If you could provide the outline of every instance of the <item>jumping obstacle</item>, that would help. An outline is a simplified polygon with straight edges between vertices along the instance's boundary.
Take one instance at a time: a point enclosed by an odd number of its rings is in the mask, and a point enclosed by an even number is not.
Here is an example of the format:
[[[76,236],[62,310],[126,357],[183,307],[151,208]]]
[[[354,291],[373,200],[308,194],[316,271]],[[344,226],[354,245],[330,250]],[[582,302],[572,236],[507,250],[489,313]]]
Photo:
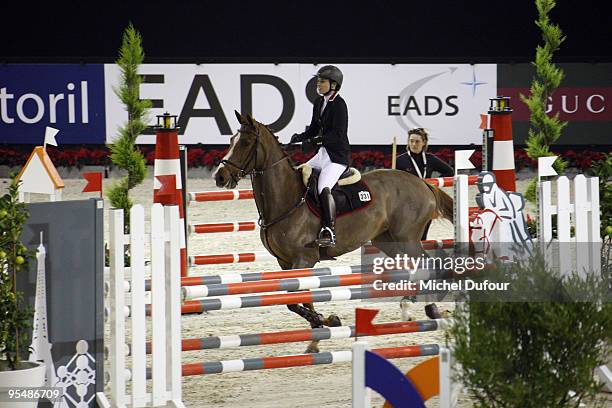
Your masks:
[[[165,404],[164,398],[173,399],[180,407],[180,379],[182,375],[193,375],[197,374],[348,362],[351,358],[351,351],[318,353],[314,354],[202,363],[184,366],[180,366],[180,353],[183,343],[180,338],[180,313],[213,310],[324,301],[374,298],[411,295],[418,292],[413,290],[391,291],[376,291],[370,286],[335,288],[327,290],[251,296],[225,296],[187,302],[180,308],[179,294],[181,282],[185,283],[189,278],[179,278],[179,239],[174,242],[173,283],[165,283],[171,290],[173,300],[168,300],[158,275],[152,274],[156,280],[151,281],[151,305],[144,305],[145,278],[140,270],[144,271],[144,262],[139,266],[144,250],[144,237],[137,238],[138,227],[132,227],[130,236],[132,257],[129,307],[125,305],[126,282],[124,278],[124,255],[122,251],[124,242],[123,226],[114,214],[111,238],[114,242],[111,246],[111,300],[110,317],[113,341],[109,353],[112,364],[109,378],[112,400],[126,402],[130,399],[134,405],[146,400],[155,405]],[[234,275],[233,279],[259,279],[282,273],[286,276],[293,274],[335,274],[341,271],[363,273],[368,267],[344,268],[312,268],[301,270],[251,274],[248,278],[243,275]],[[388,358],[395,358],[439,354],[438,345],[426,345],[384,349],[379,352]],[[144,322],[147,314],[152,314],[154,325],[154,337],[149,347],[152,353],[153,366],[149,369],[145,366],[147,347]],[[132,338],[129,349],[133,355],[129,369],[126,364],[125,321],[126,315],[132,324]],[[160,268],[163,251],[159,244],[151,245],[152,267]],[[455,211],[456,219],[461,219],[467,225],[469,213],[467,203],[463,206],[458,206]],[[303,332],[293,335],[295,342],[306,336],[325,338],[325,332]],[[467,176],[458,176],[454,188],[465,193],[468,183]],[[160,328],[167,325],[173,328],[171,339],[166,343]],[[380,334],[390,334],[397,330],[409,332],[416,331],[412,326],[398,326]],[[158,316],[165,304],[173,308],[166,321]],[[154,382],[152,395],[145,394],[146,379],[150,377]],[[338,328],[328,335],[345,336],[352,334],[350,330]],[[154,229],[151,237],[160,240],[164,239],[167,235]],[[126,395],[125,386],[132,379],[132,395]],[[135,223],[142,218],[139,214],[131,213],[131,222]],[[165,377],[172,378],[167,389],[163,387]],[[221,281],[222,277],[216,276],[213,281]],[[158,219],[157,213],[152,212],[153,219]],[[179,216],[175,211],[176,224]],[[284,342],[280,336],[278,342]]]
[[[398,270],[387,271],[381,274],[372,272],[356,273],[341,275],[332,275],[316,277],[305,277],[233,283],[190,286],[182,287],[182,300],[190,300],[207,297],[283,291],[294,291],[316,289],[328,287],[353,286],[371,284],[377,280],[384,282],[396,282],[402,280],[421,280],[440,279],[454,277],[451,271],[421,270],[416,271]]]
[[[334,288],[326,290],[297,292],[278,294],[274,294],[251,296],[228,296],[188,301],[183,302],[181,310],[183,314],[201,313],[216,310],[223,310],[236,309],[305,303],[315,303],[335,301],[356,300],[393,297],[412,296],[422,294],[430,294],[438,292],[414,289],[392,290],[377,290],[374,286],[370,286],[343,288]],[[131,314],[132,307],[127,306],[126,311]],[[147,313],[149,313],[150,305],[146,305]]]
[[[317,340],[343,339],[356,337],[355,326],[341,326],[339,327],[330,327],[274,332],[220,336],[211,336],[182,340],[181,351],[189,351],[233,348],[238,347],[293,343]],[[376,325],[379,331],[376,335],[384,335],[414,333],[442,330],[450,324],[450,319],[434,319],[428,320],[384,323]],[[147,343],[147,354],[151,353],[151,343]]]
[[[188,364],[182,366],[183,376],[214,374],[228,372],[234,372],[293,367],[350,362],[352,358],[352,352],[349,350],[345,351],[326,352],[285,356],[257,358]],[[421,345],[387,348],[374,349],[372,351],[388,359],[414,357],[430,356],[439,354],[439,346],[436,344]]]
[[[214,374],[284,368],[343,363],[352,361],[352,350],[341,351],[267,357],[220,361],[186,364],[182,365],[182,377],[190,376]],[[421,345],[374,349],[373,352],[387,359],[418,357],[438,355],[440,351],[438,343]],[[150,379],[150,370],[147,370],[147,379]]]

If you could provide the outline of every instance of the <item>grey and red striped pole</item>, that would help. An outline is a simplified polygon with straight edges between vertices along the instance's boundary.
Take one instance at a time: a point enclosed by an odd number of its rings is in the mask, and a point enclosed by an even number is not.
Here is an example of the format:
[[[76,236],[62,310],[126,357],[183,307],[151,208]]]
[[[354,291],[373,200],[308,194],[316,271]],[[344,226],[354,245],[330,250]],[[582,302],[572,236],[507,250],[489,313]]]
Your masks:
[[[268,369],[283,368],[350,362],[352,358],[352,353],[349,349],[345,351],[326,352],[307,354],[279,356],[232,360],[186,364],[182,364],[182,377],[189,376],[260,370]],[[438,344],[424,344],[418,345],[375,349],[371,351],[387,359],[419,357],[426,356],[434,356],[440,354],[440,348]],[[149,380],[151,376],[151,369],[147,368],[146,376]]]
[[[280,356],[223,361],[186,364],[182,365],[182,376],[214,374],[229,372],[235,372],[304,366],[339,363],[352,361],[352,354],[349,349],[348,351],[325,352],[309,354]],[[420,345],[386,348],[374,349],[371,351],[387,359],[432,356],[439,354],[439,344],[425,344]]]
[[[494,130],[493,141],[493,162],[492,169],[496,178],[497,185],[507,192],[516,192],[516,181],[513,140],[512,131],[512,110],[509,104],[511,98],[507,97],[490,98],[491,104],[488,112],[490,116],[490,127]]]
[[[341,326],[339,327],[326,327],[310,329],[303,329],[284,331],[218,336],[210,336],[199,338],[182,339],[182,351],[190,351],[216,349],[224,349],[237,347],[256,346],[275,344],[283,344],[316,340],[344,339],[355,337],[355,326]],[[361,334],[360,337],[375,335],[375,336],[397,334],[429,332],[446,328],[450,325],[451,319],[435,319],[428,320],[401,322],[393,322],[377,324],[377,334]],[[146,353],[151,355],[151,343],[146,344]]]
[[[176,205],[179,207],[180,227],[181,276],[187,276],[187,261],[186,242],[185,219],[185,211],[183,203],[183,190],[181,164],[179,155],[178,132],[179,129],[176,124],[176,120],[177,116],[165,113],[162,115],[157,115],[158,123],[155,128],[156,140],[154,170],[154,185],[153,202],[165,205]],[[174,176],[176,189],[174,194],[160,194],[161,182],[156,178],[160,176]]]

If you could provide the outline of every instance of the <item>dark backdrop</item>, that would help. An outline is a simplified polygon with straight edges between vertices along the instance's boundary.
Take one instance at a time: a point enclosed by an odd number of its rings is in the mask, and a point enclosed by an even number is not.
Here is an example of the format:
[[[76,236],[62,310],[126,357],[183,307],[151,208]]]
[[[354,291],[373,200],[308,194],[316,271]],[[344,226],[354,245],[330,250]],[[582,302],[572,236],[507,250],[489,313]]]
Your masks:
[[[322,59],[339,62],[453,62],[516,62],[532,60],[536,43],[540,42],[539,32],[534,23],[537,14],[534,0],[496,1],[440,1],[382,0],[366,2],[306,1],[263,2],[259,1],[175,1],[73,2],[51,1],[42,3],[14,0],[2,2],[0,61],[7,62],[75,62],[110,62],[116,58],[123,30],[130,20],[143,35],[147,61],[202,62],[292,61],[315,62]],[[580,2],[561,0],[552,14],[552,20],[560,25],[568,38],[557,57],[559,61],[612,61],[611,28],[608,1],[588,1]]]

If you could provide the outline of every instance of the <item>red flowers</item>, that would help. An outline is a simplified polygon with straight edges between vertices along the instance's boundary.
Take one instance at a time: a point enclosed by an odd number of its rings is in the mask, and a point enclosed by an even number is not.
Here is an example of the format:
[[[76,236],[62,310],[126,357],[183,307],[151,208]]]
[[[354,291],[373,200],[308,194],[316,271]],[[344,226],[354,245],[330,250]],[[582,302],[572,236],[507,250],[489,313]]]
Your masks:
[[[94,145],[80,146],[65,145],[59,147],[47,146],[47,151],[55,166],[71,167],[75,166],[80,167],[90,165],[111,166],[109,149],[105,146]],[[351,155],[352,166],[359,169],[370,168],[391,168],[391,153],[380,150],[365,150],[357,151],[357,146],[353,146],[353,151]],[[204,167],[211,169],[217,166],[228,150],[210,149],[198,146],[188,146],[188,167]],[[569,166],[584,170],[591,167],[594,162],[601,160],[606,156],[603,152],[585,150],[578,152],[570,149],[558,154],[569,162]],[[0,146],[0,164],[12,167],[19,167],[24,165],[32,150],[32,146],[21,145],[13,146]],[[535,168],[538,162],[528,157],[523,149],[517,148],[514,153],[516,170],[527,168]],[[439,149],[431,148],[430,152],[452,165],[454,160],[454,149],[445,147]],[[315,152],[303,153],[297,148],[287,152],[295,164],[302,164],[313,156]],[[155,145],[143,145],[138,148],[143,154],[148,165],[153,165],[155,157]],[[478,148],[471,158],[476,167],[480,167],[482,163],[482,152]]]

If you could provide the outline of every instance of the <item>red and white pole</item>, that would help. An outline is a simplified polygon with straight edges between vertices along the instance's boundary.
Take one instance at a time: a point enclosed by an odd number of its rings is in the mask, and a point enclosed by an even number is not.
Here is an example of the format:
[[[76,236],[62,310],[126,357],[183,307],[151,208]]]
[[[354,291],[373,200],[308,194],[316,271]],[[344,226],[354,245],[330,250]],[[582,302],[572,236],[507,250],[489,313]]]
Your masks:
[[[497,185],[507,192],[516,192],[516,179],[514,157],[514,151],[512,131],[512,110],[509,105],[510,97],[498,97],[490,99],[491,104],[488,112],[490,116],[490,128],[494,130],[493,149],[493,160],[492,169],[496,179]]]
[[[171,115],[167,112],[162,115],[157,115],[158,123],[155,129],[156,139],[154,170],[154,187],[153,202],[165,205],[177,205],[179,208],[181,238],[180,239],[181,267],[181,276],[187,276],[186,234],[185,227],[185,215],[182,190],[183,190],[180,159],[179,155],[178,132],[179,128],[176,125],[176,115]],[[169,195],[160,193],[161,184],[156,176],[175,176],[176,189],[174,194]]]

